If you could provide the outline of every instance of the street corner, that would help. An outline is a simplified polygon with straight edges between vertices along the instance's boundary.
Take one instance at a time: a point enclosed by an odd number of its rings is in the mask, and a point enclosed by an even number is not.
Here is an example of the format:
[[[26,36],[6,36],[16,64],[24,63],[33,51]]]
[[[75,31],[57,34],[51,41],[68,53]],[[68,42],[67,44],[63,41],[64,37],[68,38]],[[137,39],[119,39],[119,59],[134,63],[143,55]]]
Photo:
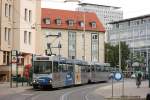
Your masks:
[[[112,88],[112,84],[110,84],[107,86],[101,87],[95,90],[94,93],[98,95],[103,96],[106,98],[108,98],[113,97],[111,96],[118,97],[123,95],[127,96],[134,97],[146,98],[146,96],[149,92],[150,94],[150,89],[148,87],[148,81],[143,81],[140,87],[141,88],[137,88],[135,81],[136,80],[128,80],[124,82],[124,89],[123,91],[123,87],[122,82],[114,83],[113,87],[113,91]],[[124,92],[124,95],[123,93]]]
[[[6,85],[4,85],[2,86],[1,84],[0,89],[0,96],[5,96],[13,94],[21,93],[22,92],[27,91],[33,88],[29,86],[25,86],[21,87],[23,86],[17,87],[13,86],[11,89],[10,86]]]

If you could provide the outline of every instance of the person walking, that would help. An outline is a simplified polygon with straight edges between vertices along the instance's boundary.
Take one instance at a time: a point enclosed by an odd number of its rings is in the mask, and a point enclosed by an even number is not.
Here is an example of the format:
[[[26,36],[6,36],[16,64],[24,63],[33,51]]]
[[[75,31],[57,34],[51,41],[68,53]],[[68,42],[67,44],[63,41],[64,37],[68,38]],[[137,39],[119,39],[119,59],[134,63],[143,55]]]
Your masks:
[[[141,83],[142,79],[142,72],[141,71],[137,71],[136,74],[136,82],[137,88],[140,88]]]

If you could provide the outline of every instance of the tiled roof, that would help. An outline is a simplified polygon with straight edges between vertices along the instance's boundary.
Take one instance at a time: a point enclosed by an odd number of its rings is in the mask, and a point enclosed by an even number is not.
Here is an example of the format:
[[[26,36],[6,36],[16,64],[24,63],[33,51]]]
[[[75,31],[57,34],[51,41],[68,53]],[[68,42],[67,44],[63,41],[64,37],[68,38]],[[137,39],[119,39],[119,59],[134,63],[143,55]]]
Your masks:
[[[105,30],[102,24],[97,17],[95,13],[83,12],[77,11],[61,10],[56,9],[42,8],[42,23],[41,21],[42,28],[53,29],[66,29],[79,30],[83,30],[84,28],[79,25],[81,24],[79,24],[81,21],[84,22],[84,18],[85,16],[86,27],[85,25],[85,30],[92,31],[105,32]],[[68,26],[67,20],[68,22],[68,20],[72,20],[74,21],[74,25],[72,26]],[[45,24],[43,20],[46,18],[50,18],[50,24]],[[61,19],[61,25],[57,25],[56,23],[56,19],[59,18]],[[96,22],[96,28],[92,28],[91,23],[92,22]]]

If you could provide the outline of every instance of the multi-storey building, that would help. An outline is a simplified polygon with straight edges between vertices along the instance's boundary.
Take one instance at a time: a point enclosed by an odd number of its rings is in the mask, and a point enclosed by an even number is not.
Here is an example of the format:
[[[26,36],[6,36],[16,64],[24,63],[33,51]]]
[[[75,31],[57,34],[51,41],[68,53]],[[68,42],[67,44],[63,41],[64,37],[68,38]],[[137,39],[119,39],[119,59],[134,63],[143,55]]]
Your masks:
[[[89,12],[93,12],[97,14],[95,15],[97,15],[99,19],[102,23],[106,30],[106,35],[105,39],[106,38],[105,40],[107,41],[107,31],[112,29],[112,26],[107,23],[109,23],[113,21],[117,21],[123,19],[123,12],[121,8],[121,7],[110,6],[104,5],[93,4],[87,3],[80,3],[82,4],[78,4],[80,5],[77,9],[78,11]]]
[[[0,80],[4,80],[1,78],[5,78],[7,81],[8,77],[8,75],[6,78],[6,74],[9,75],[9,67],[5,65],[9,65],[10,59],[10,52],[12,48],[12,35],[13,29],[12,31],[13,23],[13,9],[12,11],[13,6],[11,5],[13,5],[13,1],[9,0],[10,1],[6,0],[0,0],[0,78],[1,76]]]
[[[13,50],[17,50],[19,53],[19,64],[22,66],[26,65],[27,64],[31,64],[31,60],[32,54],[40,53],[41,51],[37,49],[37,48],[41,49],[41,45],[39,35],[40,37],[40,26],[37,25],[40,25],[41,15],[40,13],[41,9],[41,1],[39,0],[0,0],[0,80],[8,80],[9,78],[10,71],[11,57],[11,51]],[[19,67],[19,73],[20,75],[23,68],[23,67]],[[13,68],[13,72],[15,72],[15,68]],[[38,40],[38,41],[35,40],[39,39]]]
[[[109,31],[108,40],[111,43],[115,45],[116,44],[120,41],[124,41],[128,44],[130,49],[133,54],[134,55],[138,53],[140,53],[141,57],[143,55],[145,59],[145,65],[148,66],[148,62],[150,59],[150,43],[149,45],[150,41],[150,15],[145,15],[141,16],[127,19],[122,19],[124,20],[116,21],[111,23],[109,23],[113,25],[113,29]]]
[[[105,31],[103,26],[101,22],[98,19],[95,13],[86,12],[86,13],[78,11],[59,10],[57,9],[49,9],[43,8],[42,11],[42,32],[45,37],[45,44],[48,44],[48,47],[52,53],[58,55],[72,59],[77,59],[89,61],[93,61],[97,62],[104,63],[104,35]],[[45,48],[46,51],[47,47],[47,45]],[[62,48],[57,48],[57,47],[61,47]]]

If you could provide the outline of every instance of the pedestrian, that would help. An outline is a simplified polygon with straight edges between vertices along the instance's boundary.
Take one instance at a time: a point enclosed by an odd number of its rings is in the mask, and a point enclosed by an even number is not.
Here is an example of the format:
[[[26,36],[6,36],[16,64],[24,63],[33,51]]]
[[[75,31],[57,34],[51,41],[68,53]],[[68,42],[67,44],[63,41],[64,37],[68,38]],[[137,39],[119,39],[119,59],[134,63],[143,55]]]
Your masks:
[[[139,70],[136,74],[136,82],[137,88],[139,88],[141,84],[142,76],[142,72],[140,71]]]

